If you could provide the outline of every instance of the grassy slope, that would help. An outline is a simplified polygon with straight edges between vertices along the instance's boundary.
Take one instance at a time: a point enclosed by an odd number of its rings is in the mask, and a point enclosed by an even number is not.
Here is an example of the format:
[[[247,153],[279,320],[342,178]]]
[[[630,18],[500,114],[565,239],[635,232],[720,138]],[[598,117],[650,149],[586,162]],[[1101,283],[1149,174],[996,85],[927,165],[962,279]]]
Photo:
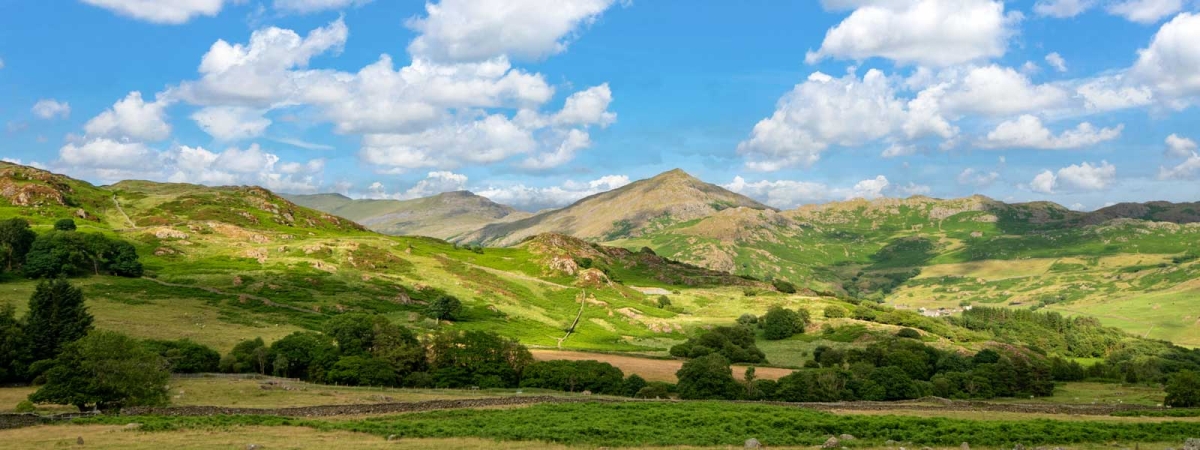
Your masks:
[[[415,235],[449,239],[473,231],[490,223],[512,221],[531,216],[507,206],[497,204],[485,198],[464,191],[444,193],[424,198],[405,200],[375,199],[350,199],[339,194],[289,195],[284,197],[300,205],[350,219],[380,233],[391,235]]]

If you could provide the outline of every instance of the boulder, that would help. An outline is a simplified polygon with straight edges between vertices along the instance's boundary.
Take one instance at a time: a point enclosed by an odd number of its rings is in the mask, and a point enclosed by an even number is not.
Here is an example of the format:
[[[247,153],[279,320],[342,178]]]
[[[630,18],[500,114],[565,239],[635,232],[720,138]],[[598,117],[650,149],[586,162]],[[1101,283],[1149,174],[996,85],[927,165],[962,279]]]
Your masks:
[[[830,449],[839,447],[839,440],[835,437],[830,437],[822,446],[823,449]]]
[[[970,450],[970,447],[968,443],[967,442],[963,442],[960,446],[960,450]]]
[[[1185,441],[1184,445],[1183,450],[1200,450],[1200,439],[1196,438],[1190,438]]]
[[[392,434],[394,435],[391,435],[387,436],[386,440],[390,442],[391,441],[397,441],[399,440],[399,436]]]
[[[80,435],[77,439],[76,444],[79,445],[84,445],[84,440]]]
[[[843,434],[838,437],[842,441],[851,441],[856,440],[856,437],[852,435],[848,434]]]
[[[749,449],[758,449],[762,447],[761,443],[755,438],[751,438],[746,440],[744,444],[744,448]]]

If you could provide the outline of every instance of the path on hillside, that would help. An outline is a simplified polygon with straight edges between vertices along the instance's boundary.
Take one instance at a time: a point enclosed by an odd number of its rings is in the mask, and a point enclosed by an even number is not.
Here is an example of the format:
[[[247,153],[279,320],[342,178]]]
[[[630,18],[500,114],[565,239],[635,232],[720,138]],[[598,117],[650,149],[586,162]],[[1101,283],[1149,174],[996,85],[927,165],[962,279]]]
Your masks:
[[[239,293],[232,293],[219,290],[215,288],[175,283],[172,283],[148,277],[141,278],[165,286],[183,288],[198,289],[215,294],[249,299],[259,301],[267,306],[282,308],[310,314],[320,314],[311,310],[294,306],[277,303],[272,301],[267,298],[251,294]]]
[[[129,229],[139,229],[136,225],[126,213],[123,209],[119,202],[117,195],[113,193],[112,200],[116,208],[121,215],[129,226]]]

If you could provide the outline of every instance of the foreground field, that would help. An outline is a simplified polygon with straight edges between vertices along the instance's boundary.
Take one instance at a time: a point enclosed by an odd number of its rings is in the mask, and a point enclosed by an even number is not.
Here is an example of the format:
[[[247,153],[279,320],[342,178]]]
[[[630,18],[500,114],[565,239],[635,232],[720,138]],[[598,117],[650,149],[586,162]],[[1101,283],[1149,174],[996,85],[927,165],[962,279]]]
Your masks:
[[[75,421],[91,425],[121,425],[140,422],[141,430],[177,433],[181,430],[220,430],[262,426],[301,427],[327,432],[350,431],[408,439],[445,438],[480,438],[504,441],[534,441],[579,446],[603,446],[626,447],[683,445],[698,446],[738,445],[752,437],[769,446],[809,446],[822,444],[832,435],[851,434],[858,438],[852,443],[857,447],[883,446],[889,440],[917,446],[925,445],[952,446],[965,442],[980,446],[1044,445],[1125,444],[1183,441],[1200,433],[1200,422],[1170,421],[1125,421],[1023,419],[1019,420],[973,420],[898,416],[840,415],[792,407],[720,402],[637,402],[629,403],[593,403],[543,404],[514,409],[448,410],[336,421],[264,416],[137,417],[113,416]],[[63,425],[57,431],[52,427],[42,428],[50,433],[70,433],[71,425]]]

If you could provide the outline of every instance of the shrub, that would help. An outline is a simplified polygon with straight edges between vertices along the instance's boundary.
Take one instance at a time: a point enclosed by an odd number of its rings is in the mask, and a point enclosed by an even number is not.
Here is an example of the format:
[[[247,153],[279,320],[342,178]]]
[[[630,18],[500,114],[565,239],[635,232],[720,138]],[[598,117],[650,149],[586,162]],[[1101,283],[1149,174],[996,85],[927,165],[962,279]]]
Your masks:
[[[1200,406],[1200,375],[1192,371],[1185,370],[1177,373],[1172,376],[1166,387],[1166,395],[1165,405],[1173,407],[1195,407]]]
[[[834,305],[829,305],[824,310],[824,316],[829,319],[838,318],[846,318],[848,313],[846,309],[840,306]]]
[[[778,291],[782,293],[789,294],[795,294],[797,291],[795,285],[785,280],[776,279],[772,281],[773,287]]]
[[[740,399],[744,391],[743,387],[733,378],[729,362],[726,358],[718,354],[711,354],[706,356],[687,361],[676,374],[679,381],[677,387],[681,399]]]
[[[896,337],[911,339],[920,339],[921,335],[919,332],[911,328],[903,328],[896,333]]]
[[[628,397],[636,397],[639,392],[648,385],[645,379],[636,374],[630,374],[623,382],[621,395]]]
[[[808,321],[804,314],[776,306],[769,309],[760,322],[764,333],[764,337],[769,340],[779,340],[788,338],[798,333],[803,333]]]
[[[657,299],[657,304],[659,308],[665,308],[671,306],[672,304],[669,298],[665,295],[660,295]]]
[[[28,400],[23,400],[17,404],[14,410],[18,413],[32,413],[36,412],[36,408],[34,404]]]
[[[716,327],[671,348],[670,354],[677,357],[699,358],[714,353],[720,354],[730,361],[737,362],[760,363],[766,361],[765,354],[756,346],[754,333],[750,328],[740,326],[732,327]]]
[[[633,397],[647,399],[668,399],[671,395],[671,387],[669,383],[661,382],[651,382],[637,392]]]
[[[163,358],[167,362],[169,370],[174,373],[201,373],[218,371],[221,355],[215,350],[187,339],[173,341],[163,340],[152,340],[144,341],[143,344],[147,349]]]
[[[429,304],[427,311],[428,316],[438,321],[445,320],[454,320],[462,310],[462,304],[458,299],[452,296],[446,295],[442,295]]]
[[[737,319],[737,323],[744,326],[748,327],[757,324],[759,318],[753,314],[747,313],[742,315]]]
[[[73,219],[66,218],[68,219],[61,219],[56,221],[53,226],[54,230],[61,231],[76,231],[77,227]]]

